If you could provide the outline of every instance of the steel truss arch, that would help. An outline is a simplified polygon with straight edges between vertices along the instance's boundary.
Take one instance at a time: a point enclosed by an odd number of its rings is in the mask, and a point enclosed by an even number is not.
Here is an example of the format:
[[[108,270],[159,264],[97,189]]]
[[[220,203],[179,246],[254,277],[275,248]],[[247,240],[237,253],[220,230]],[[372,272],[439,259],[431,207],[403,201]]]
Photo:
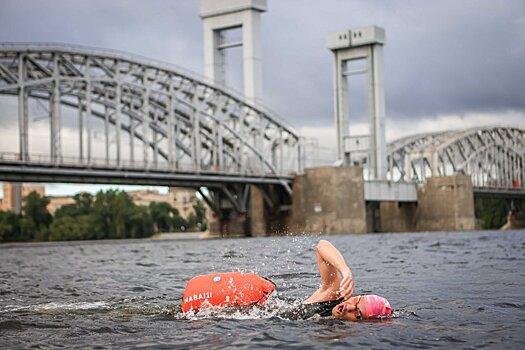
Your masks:
[[[477,187],[516,189],[525,189],[525,130],[517,127],[487,126],[454,131],[450,131],[416,135],[400,139],[390,143],[388,155],[389,173],[390,179],[394,181],[412,181],[423,182],[427,176],[442,176],[456,174],[466,174],[471,176],[473,185]]]
[[[150,170],[167,169],[172,172],[191,171],[197,175],[202,172],[216,172],[221,174],[282,177],[286,188],[291,175],[302,171],[301,141],[297,133],[264,109],[254,105],[224,88],[212,84],[175,66],[113,51],[58,44],[0,44],[0,94],[17,96],[19,105],[20,161],[31,163],[35,153],[28,146],[28,99],[47,100],[50,125],[50,144],[49,165],[59,165],[63,161],[61,137],[64,118],[70,117],[62,110],[65,105],[78,112],[79,162],[88,168],[98,162],[92,146],[95,119],[103,121],[105,142],[105,153],[102,157],[103,163],[121,169],[129,165],[140,166]],[[110,155],[110,133],[115,137],[114,155]],[[123,134],[127,134],[128,145],[124,145]],[[140,155],[136,155],[137,147],[141,149]]]

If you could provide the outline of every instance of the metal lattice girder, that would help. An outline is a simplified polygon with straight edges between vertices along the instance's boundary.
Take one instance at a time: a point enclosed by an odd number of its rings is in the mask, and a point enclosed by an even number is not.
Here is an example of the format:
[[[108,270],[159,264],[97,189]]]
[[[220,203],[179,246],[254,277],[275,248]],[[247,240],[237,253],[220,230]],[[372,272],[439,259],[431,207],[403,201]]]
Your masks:
[[[462,173],[470,175],[474,186],[479,187],[506,188],[516,188],[525,189],[525,130],[514,127],[494,126],[416,135],[400,139],[390,143],[388,153],[389,175],[392,181],[424,181],[427,176],[442,176]]]
[[[49,44],[5,44],[0,44],[0,94],[17,95],[19,100],[20,161],[31,162],[37,152],[28,149],[28,99],[49,101],[50,137],[51,153],[48,160],[52,164],[60,164],[62,157],[60,134],[65,113],[61,113],[62,106],[78,109],[79,161],[90,167],[102,158],[104,165],[114,164],[117,169],[125,168],[127,164],[142,165],[147,169],[168,168],[174,171],[213,171],[229,174],[288,176],[302,171],[300,139],[296,132],[276,119],[273,115],[223,88],[207,82],[177,67],[118,52],[96,50],[77,46]],[[101,156],[92,153],[93,121],[96,117],[104,123],[105,153]],[[124,133],[129,135],[128,146],[123,141]],[[116,143],[114,152],[109,150],[111,142]],[[135,146],[142,146],[142,152],[135,152]],[[114,140],[110,140],[110,129],[114,135]]]

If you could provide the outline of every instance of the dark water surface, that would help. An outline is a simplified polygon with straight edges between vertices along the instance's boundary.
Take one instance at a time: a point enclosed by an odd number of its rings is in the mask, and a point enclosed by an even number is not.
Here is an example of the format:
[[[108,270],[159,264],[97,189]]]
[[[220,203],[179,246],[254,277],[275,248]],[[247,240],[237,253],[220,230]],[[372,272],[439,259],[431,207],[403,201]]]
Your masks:
[[[186,283],[193,275],[236,270],[254,272],[272,279],[278,286],[279,295],[301,298],[314,291],[319,284],[315,256],[315,245],[319,237],[284,237],[199,241],[195,240],[151,241],[113,241],[0,245],[0,348],[54,347],[129,348],[304,348],[314,349],[343,347],[386,348],[525,348],[525,231],[505,232],[485,232],[346,235],[327,237],[341,250],[353,272],[357,292],[378,294],[387,297],[396,310],[396,317],[388,321],[351,323],[328,318],[293,321],[280,318],[275,312],[267,310],[227,313],[213,312],[190,316],[181,315],[179,304]],[[277,309],[280,301],[270,300]]]

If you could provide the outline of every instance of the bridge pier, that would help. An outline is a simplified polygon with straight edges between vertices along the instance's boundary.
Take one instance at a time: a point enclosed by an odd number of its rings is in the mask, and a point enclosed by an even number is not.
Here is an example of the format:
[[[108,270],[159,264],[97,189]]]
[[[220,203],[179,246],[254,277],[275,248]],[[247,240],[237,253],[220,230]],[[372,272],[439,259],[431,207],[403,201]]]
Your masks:
[[[381,219],[381,232],[411,232],[416,231],[416,215],[418,204],[411,202],[381,202],[379,205],[379,215]]]
[[[321,233],[325,234],[379,232],[445,231],[475,230],[473,189],[470,177],[465,175],[458,175],[427,178],[427,182],[418,190],[418,202],[392,202],[365,201],[363,171],[361,167],[344,167],[340,168],[328,167],[324,168],[306,169],[305,174],[295,177],[293,185],[293,206],[290,231],[294,233]]]
[[[291,224],[290,231],[297,234],[304,233],[321,233],[325,234],[346,233],[367,233],[367,225],[364,192],[363,169],[359,167],[323,167],[321,168],[306,169],[304,175],[295,176],[293,184],[293,202]]]
[[[451,176],[431,177],[427,178],[426,184],[418,192],[418,206],[416,212],[416,231],[444,231],[471,230],[475,229],[475,220],[473,190],[472,184],[470,176],[464,175],[453,175]]]
[[[248,234],[252,236],[257,237],[266,236],[267,232],[265,216],[264,197],[262,190],[258,186],[252,185],[250,187],[250,205],[248,210],[249,230]]]
[[[233,212],[229,210],[223,210],[220,214],[214,213],[211,219],[208,223],[208,232],[205,238],[225,238],[242,237],[247,236],[248,229],[248,225],[247,216],[243,213],[238,214]]]
[[[418,189],[418,203],[381,202],[379,212],[382,232],[442,231],[475,230],[475,220],[473,190],[471,178],[465,175],[453,175],[451,176],[431,177],[427,178],[427,182]]]
[[[233,206],[221,204],[220,213],[215,213],[209,225],[209,233],[208,237],[247,237],[245,236],[260,237],[267,236],[282,230],[286,216],[279,215],[281,203],[280,202],[279,190],[274,186],[270,185],[265,187],[254,185],[249,185],[249,198],[245,207],[245,211],[239,212]]]

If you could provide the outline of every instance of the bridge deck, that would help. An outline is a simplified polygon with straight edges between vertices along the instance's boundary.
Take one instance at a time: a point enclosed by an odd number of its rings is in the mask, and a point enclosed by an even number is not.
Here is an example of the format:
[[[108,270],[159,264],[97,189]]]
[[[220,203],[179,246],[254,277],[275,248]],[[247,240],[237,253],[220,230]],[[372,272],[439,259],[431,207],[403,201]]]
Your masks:
[[[66,164],[24,163],[20,161],[10,161],[0,160],[0,180],[20,182],[52,182],[75,183],[122,184],[147,185],[183,187],[219,187],[224,184],[232,183],[255,184],[291,184],[292,176],[280,177],[269,175],[251,175],[224,173],[217,171],[184,172],[179,170],[175,171],[168,169],[151,169],[135,166],[131,166],[116,168],[108,166],[93,166]]]
[[[495,188],[487,187],[474,187],[474,195],[477,197],[492,197],[516,199],[525,199],[525,188],[501,188],[493,187]]]

